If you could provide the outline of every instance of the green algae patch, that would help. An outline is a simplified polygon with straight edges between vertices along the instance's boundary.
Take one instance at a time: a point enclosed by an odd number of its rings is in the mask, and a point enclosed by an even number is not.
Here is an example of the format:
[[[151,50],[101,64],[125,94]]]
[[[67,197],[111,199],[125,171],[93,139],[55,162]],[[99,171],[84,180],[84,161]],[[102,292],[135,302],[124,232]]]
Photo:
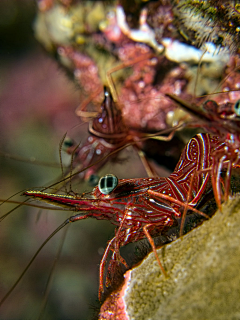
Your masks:
[[[136,320],[185,319],[198,320],[209,319],[213,320],[240,319],[240,276],[239,272],[240,266],[240,196],[236,196],[223,205],[222,212],[218,211],[211,219],[181,238],[159,249],[158,254],[168,274],[167,278],[162,275],[153,252],[148,256],[139,266],[129,271],[130,275],[124,298],[129,319]]]

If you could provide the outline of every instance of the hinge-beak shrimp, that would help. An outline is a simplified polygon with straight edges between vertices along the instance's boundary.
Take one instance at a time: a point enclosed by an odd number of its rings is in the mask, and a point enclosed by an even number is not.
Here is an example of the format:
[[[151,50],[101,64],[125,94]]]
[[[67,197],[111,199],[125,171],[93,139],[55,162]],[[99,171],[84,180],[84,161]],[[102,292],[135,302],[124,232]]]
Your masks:
[[[222,169],[227,168],[226,176],[224,186],[224,200],[228,200],[232,168],[239,166],[240,156],[240,106],[240,99],[233,103],[228,102],[220,105],[213,100],[207,100],[201,107],[201,108],[192,103],[185,101],[174,95],[168,94],[168,96],[179,105],[190,113],[197,121],[192,123],[191,126],[204,128],[205,131],[213,135],[217,135],[219,140],[224,144],[224,148],[213,150],[211,155],[212,159],[211,175],[212,177],[212,184],[215,197],[218,207],[221,208],[222,195],[221,184],[221,175]]]
[[[108,220],[116,226],[115,236],[108,243],[104,253],[100,264],[99,277],[99,299],[101,300],[104,289],[104,281],[105,267],[109,254],[111,256],[108,268],[108,275],[105,283],[108,287],[111,281],[110,278],[114,273],[118,264],[122,264],[128,267],[126,262],[120,255],[119,248],[129,243],[137,241],[146,237],[149,241],[155,254],[162,273],[166,276],[167,272],[161,263],[156,251],[152,237],[161,234],[178,224],[178,219],[182,217],[182,213],[190,210],[208,219],[207,215],[199,211],[196,207],[204,198],[204,194],[208,191],[211,186],[208,182],[211,174],[206,170],[212,165],[212,156],[213,150],[221,150],[225,145],[215,137],[208,134],[197,134],[186,146],[173,173],[167,178],[118,179],[114,175],[109,174],[101,178],[97,187],[88,193],[69,195],[52,194],[34,190],[26,191],[25,195],[48,202],[54,205],[66,207],[78,213],[68,219],[45,241],[43,245],[59,230],[68,223],[85,219],[91,217],[101,220]],[[29,264],[24,271],[24,273],[28,270]],[[14,285],[10,292],[14,289]]]

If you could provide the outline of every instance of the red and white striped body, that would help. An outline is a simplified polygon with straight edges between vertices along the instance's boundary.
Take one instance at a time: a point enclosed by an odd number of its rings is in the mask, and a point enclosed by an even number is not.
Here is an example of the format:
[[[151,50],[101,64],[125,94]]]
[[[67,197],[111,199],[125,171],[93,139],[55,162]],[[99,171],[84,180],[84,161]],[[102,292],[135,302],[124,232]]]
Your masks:
[[[224,149],[224,144],[219,141],[217,137],[212,137],[208,134],[199,134],[192,138],[184,149],[177,165],[173,173],[167,178],[162,178],[120,179],[116,187],[110,194],[103,194],[97,185],[90,193],[85,193],[81,195],[70,195],[50,194],[39,191],[28,191],[23,194],[45,201],[49,202],[54,205],[67,207],[71,210],[79,212],[70,218],[67,222],[73,222],[91,217],[100,220],[108,220],[112,223],[117,226],[115,236],[109,243],[106,249],[100,265],[100,283],[101,291],[103,288],[103,272],[107,257],[111,248],[113,252],[111,263],[119,259],[119,248],[129,243],[145,238],[144,227],[146,227],[151,236],[155,236],[177,224],[176,218],[180,218],[182,214],[181,208],[187,203],[188,209],[196,210],[194,208],[209,187],[208,181],[210,177],[209,171],[205,170],[211,167],[212,163],[212,151]],[[189,183],[193,179],[191,188]]]

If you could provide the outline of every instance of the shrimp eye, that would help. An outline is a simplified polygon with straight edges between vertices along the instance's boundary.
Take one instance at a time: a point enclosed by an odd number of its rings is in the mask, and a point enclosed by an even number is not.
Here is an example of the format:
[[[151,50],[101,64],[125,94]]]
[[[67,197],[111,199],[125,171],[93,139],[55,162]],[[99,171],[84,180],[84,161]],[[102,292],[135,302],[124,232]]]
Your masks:
[[[99,180],[99,176],[94,174],[93,174],[89,177],[88,181],[89,185],[93,187],[94,187],[98,184]]]
[[[117,187],[118,183],[118,179],[115,175],[111,174],[108,174],[103,177],[101,177],[98,184],[98,189],[99,187],[100,192],[106,195],[109,194]]]
[[[69,148],[73,146],[75,144],[73,140],[72,139],[67,137],[64,141],[62,147],[65,152],[68,148]]]
[[[239,101],[238,99],[234,105],[234,111],[238,117],[239,115],[240,117],[240,98]]]

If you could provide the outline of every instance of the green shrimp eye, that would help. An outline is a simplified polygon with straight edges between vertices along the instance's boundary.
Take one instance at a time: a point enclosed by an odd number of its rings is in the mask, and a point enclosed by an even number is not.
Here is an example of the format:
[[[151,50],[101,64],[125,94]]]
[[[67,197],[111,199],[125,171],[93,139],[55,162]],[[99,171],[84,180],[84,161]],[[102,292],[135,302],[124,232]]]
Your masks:
[[[234,111],[238,117],[239,115],[240,117],[240,98],[239,101],[238,99],[234,105]]]
[[[63,150],[64,151],[65,151],[69,148],[71,147],[75,144],[73,140],[73,139],[67,137],[64,141],[62,146]]]
[[[105,195],[109,194],[117,187],[118,183],[118,179],[115,175],[111,174],[108,174],[103,177],[101,177],[98,183],[98,187],[101,193],[105,194]]]

